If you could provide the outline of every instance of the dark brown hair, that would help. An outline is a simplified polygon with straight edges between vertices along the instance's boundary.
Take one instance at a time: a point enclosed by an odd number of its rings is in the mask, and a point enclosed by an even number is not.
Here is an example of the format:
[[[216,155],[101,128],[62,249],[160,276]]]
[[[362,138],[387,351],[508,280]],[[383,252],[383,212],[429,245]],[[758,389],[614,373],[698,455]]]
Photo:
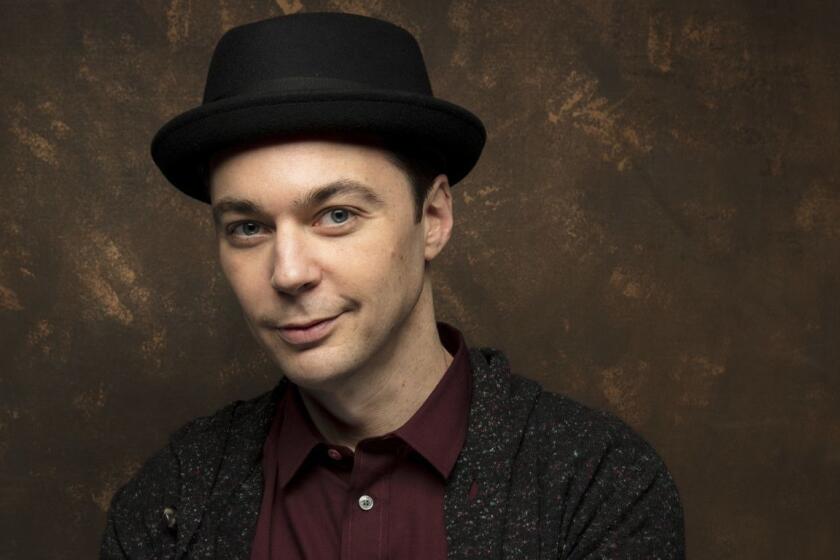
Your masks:
[[[333,134],[312,136],[323,139],[336,139],[380,148],[385,152],[389,159],[393,163],[404,172],[412,188],[415,212],[414,217],[415,223],[419,223],[422,218],[424,204],[435,179],[440,173],[445,173],[446,163],[444,156],[439,151],[405,139],[391,139],[381,136],[365,133],[357,134]],[[215,159],[211,156],[202,166],[203,181],[207,200],[210,201],[210,182],[211,160]],[[224,154],[244,148],[244,146],[223,151]]]
[[[405,143],[389,142],[385,141],[383,148],[388,155],[390,160],[405,173],[413,190],[415,211],[415,224],[421,221],[424,204],[435,178],[445,170],[445,163],[441,154],[435,150],[427,149]]]

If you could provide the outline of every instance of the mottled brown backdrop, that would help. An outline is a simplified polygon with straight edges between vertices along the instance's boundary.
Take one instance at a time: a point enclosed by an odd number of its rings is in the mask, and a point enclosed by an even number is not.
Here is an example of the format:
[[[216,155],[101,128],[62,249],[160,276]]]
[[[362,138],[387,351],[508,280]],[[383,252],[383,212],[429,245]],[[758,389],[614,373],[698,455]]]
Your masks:
[[[149,140],[164,120],[199,103],[209,55],[220,34],[232,26],[285,12],[339,10],[386,17],[414,32],[423,46],[436,93],[473,109],[487,123],[488,147],[473,174],[456,188],[456,233],[435,267],[438,315],[462,328],[470,344],[505,349],[517,371],[591,405],[614,411],[655,445],[673,472],[684,502],[690,558],[837,558],[840,503],[840,136],[840,14],[834,1],[566,1],[202,0],[84,1],[4,0],[0,20],[0,121],[2,125],[0,237],[0,558],[91,559],[96,553],[110,496],[179,424],[233,400],[253,396],[274,385],[277,373],[253,341],[217,265],[209,209],[167,185],[147,155]]]

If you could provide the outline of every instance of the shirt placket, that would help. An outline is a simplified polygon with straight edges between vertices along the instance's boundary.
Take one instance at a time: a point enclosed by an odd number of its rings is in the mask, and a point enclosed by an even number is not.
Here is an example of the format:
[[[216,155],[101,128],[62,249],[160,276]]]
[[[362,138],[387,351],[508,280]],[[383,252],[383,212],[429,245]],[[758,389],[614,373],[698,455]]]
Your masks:
[[[388,548],[391,480],[396,454],[383,446],[360,442],[356,449],[345,511],[344,524],[342,534],[342,560],[385,560]]]

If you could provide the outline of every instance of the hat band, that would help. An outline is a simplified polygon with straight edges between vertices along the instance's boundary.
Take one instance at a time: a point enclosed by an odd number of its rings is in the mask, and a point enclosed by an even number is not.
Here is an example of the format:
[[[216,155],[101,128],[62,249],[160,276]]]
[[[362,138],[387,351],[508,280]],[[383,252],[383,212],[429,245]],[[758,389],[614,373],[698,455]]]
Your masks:
[[[363,89],[368,90],[372,89],[370,84],[341,79],[309,76],[296,76],[270,80],[264,80],[224,92],[203,101],[207,103],[226,98],[244,95],[253,95],[269,93],[286,94],[309,93],[316,91],[344,91],[354,89]]]

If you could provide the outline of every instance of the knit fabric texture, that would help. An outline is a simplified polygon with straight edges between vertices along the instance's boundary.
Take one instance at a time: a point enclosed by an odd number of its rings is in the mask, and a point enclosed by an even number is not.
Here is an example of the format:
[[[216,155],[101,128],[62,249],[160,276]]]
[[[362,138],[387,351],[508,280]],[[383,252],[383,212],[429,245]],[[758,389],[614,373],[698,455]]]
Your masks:
[[[614,415],[587,407],[565,396],[543,390],[538,383],[511,372],[506,355],[492,348],[473,348],[468,351],[474,378],[466,441],[445,488],[444,515],[449,559],[509,559],[684,558],[684,520],[677,487],[661,458],[648,443]],[[100,551],[100,559],[248,559],[260,506],[263,487],[261,453],[277,401],[288,383],[283,377],[274,389],[248,401],[236,401],[211,415],[191,421],[172,435],[169,444],[149,459],[129,482],[120,488],[112,498]],[[472,497],[468,494],[475,480],[479,491]]]

